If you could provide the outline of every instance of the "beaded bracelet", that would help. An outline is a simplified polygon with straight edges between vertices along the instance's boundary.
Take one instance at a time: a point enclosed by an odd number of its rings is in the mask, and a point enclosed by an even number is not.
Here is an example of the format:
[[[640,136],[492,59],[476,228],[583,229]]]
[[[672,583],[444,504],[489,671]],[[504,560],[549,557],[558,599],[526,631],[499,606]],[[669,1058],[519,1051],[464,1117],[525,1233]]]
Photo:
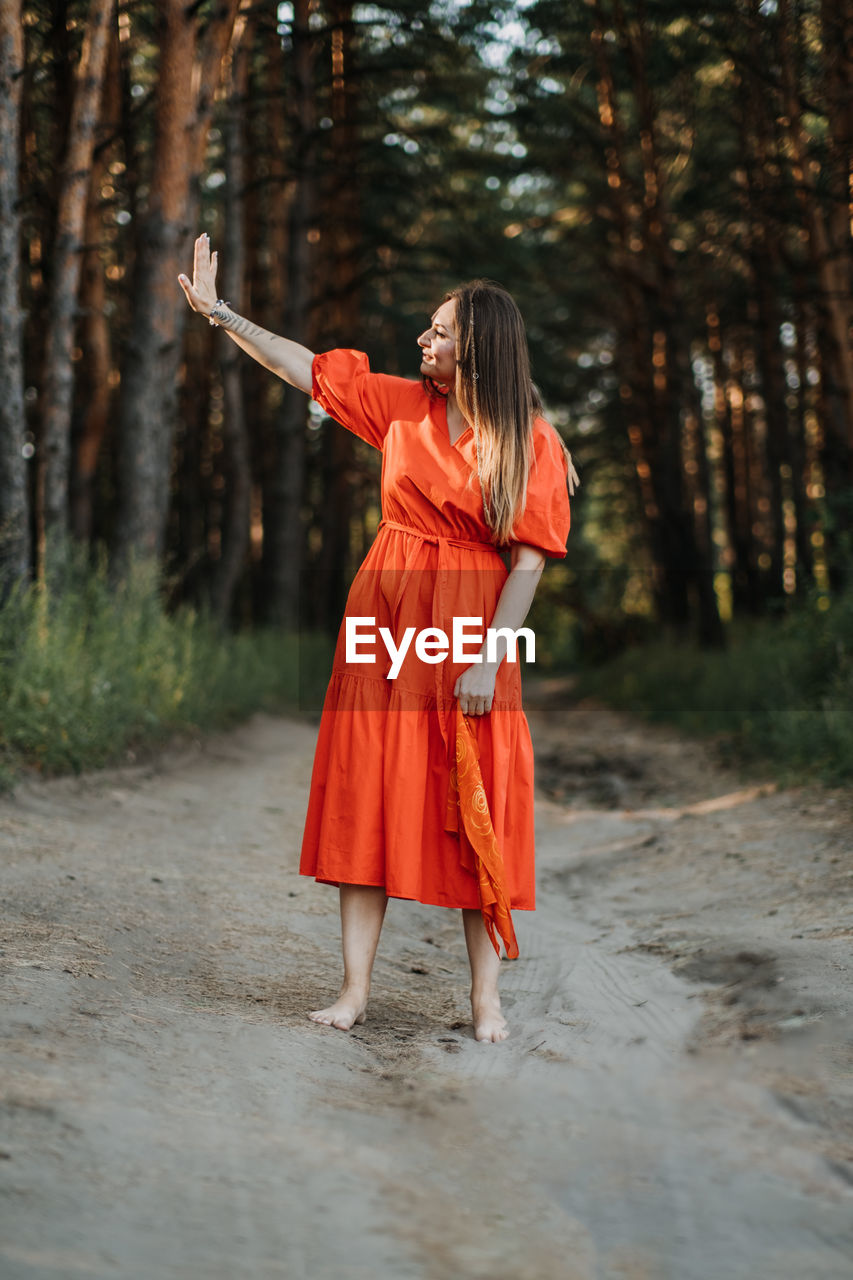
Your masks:
[[[213,318],[216,313],[216,308],[220,306],[230,308],[231,304],[223,299],[218,298],[215,302],[209,314],[209,321],[210,325],[216,327],[216,320]],[[220,315],[218,319],[223,320],[228,317]]]

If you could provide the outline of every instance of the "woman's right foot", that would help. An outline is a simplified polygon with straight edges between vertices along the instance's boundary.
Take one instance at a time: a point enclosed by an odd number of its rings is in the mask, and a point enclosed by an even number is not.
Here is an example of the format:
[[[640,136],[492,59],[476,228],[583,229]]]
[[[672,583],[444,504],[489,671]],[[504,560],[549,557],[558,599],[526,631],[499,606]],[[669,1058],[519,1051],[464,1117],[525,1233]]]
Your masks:
[[[509,1035],[508,1025],[502,1013],[499,995],[495,992],[475,997],[472,993],[472,1011],[474,1027],[474,1037],[476,1041],[496,1043],[504,1041]]]
[[[343,1030],[350,1030],[354,1025],[365,1023],[367,997],[350,996],[342,993],[338,1000],[331,1006],[325,1009],[309,1012],[308,1017],[316,1022]]]

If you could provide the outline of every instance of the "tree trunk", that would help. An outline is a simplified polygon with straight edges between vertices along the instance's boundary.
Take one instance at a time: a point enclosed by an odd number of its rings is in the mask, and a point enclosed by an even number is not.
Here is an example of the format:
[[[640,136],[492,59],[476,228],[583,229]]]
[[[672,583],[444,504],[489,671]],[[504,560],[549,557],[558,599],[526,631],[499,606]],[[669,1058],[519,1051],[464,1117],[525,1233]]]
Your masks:
[[[19,151],[21,92],[24,63],[23,35],[20,0],[0,0],[0,284],[4,304],[0,308],[0,603],[15,583],[26,580],[29,572],[30,540],[27,468],[24,447],[25,426],[22,347],[23,325],[20,297]]]
[[[757,615],[760,611],[760,596],[754,560],[751,549],[751,489],[743,419],[743,395],[739,380],[739,364],[728,370],[725,362],[724,340],[715,306],[708,310],[709,344],[715,372],[715,415],[723,446],[724,509],[729,558],[733,611],[737,615]],[[730,346],[727,352],[732,363],[736,359],[734,350]]]
[[[122,373],[119,411],[117,471],[118,507],[114,553],[120,570],[132,555],[161,558],[170,497],[171,453],[175,423],[182,334],[188,308],[177,283],[177,275],[188,266],[196,206],[195,184],[203,164],[203,150],[221,65],[241,0],[225,0],[218,4],[203,35],[199,37],[197,9],[179,0],[164,0],[159,7],[160,60],[152,171],[148,207],[139,228],[131,293],[134,301],[132,322]]]
[[[778,0],[779,24],[778,49],[781,69],[783,100],[791,158],[792,176],[808,234],[809,257],[816,281],[821,321],[819,336],[823,364],[824,446],[822,459],[828,518],[825,531],[827,560],[832,588],[840,592],[850,579],[849,550],[845,533],[853,516],[853,349],[850,338],[853,304],[850,267],[850,239],[845,216],[843,229],[839,229],[838,218],[827,212],[818,182],[822,167],[809,151],[809,140],[803,122],[795,70],[791,50],[800,46],[799,26],[791,14],[789,0]],[[824,54],[843,68],[842,74],[850,79],[849,53],[827,49]],[[849,139],[830,139],[830,156],[849,145]],[[851,197],[848,189],[843,198],[843,209],[847,210]],[[849,174],[850,158],[848,150],[843,161]],[[833,28],[830,24],[823,33],[832,37]],[[842,0],[846,15],[848,0]],[[847,125],[838,126],[845,135]],[[830,101],[836,96],[830,88]]]
[[[326,230],[327,247],[322,258],[326,271],[325,288],[332,341],[344,347],[354,340],[359,313],[357,256],[359,216],[358,136],[355,124],[352,5],[350,0],[334,0],[329,9],[331,32],[331,163],[326,176],[331,188],[323,205],[334,210],[334,216]],[[354,513],[354,479],[357,467],[355,437],[335,425],[324,430],[323,503],[321,521],[321,549],[314,586],[319,598],[321,626],[335,634],[343,614],[350,577],[351,526]],[[346,199],[340,200],[340,190],[346,191]]]
[[[830,364],[832,370],[831,385],[825,390],[832,403],[825,427],[824,470],[828,512],[826,552],[831,583],[839,591],[851,582],[850,555],[850,531],[853,526],[853,341],[850,329],[853,322],[853,0],[820,0],[824,100],[828,127],[826,143],[826,174],[829,196],[826,214],[827,273],[834,286],[833,302],[842,314],[831,317]],[[838,341],[846,332],[847,342],[839,350]],[[839,401],[844,403],[846,418],[842,421]]]
[[[820,0],[820,11],[824,80],[824,96],[828,128],[827,166],[831,199],[827,216],[830,251],[835,259],[838,276],[846,286],[848,302],[848,319],[852,313],[849,303],[853,289],[853,0]]]
[[[92,193],[87,211],[85,252],[81,283],[81,391],[85,397],[79,432],[74,443],[70,487],[70,521],[73,537],[79,542],[89,542],[93,531],[94,481],[99,457],[110,419],[111,386],[110,375],[112,366],[110,330],[106,314],[106,293],[101,255],[102,223],[97,191],[106,168],[105,163],[96,167]]]
[[[771,171],[780,158],[775,144],[773,107],[779,107],[776,98],[768,98],[766,84],[757,78],[755,69],[762,66],[761,28],[754,13],[746,31],[750,59],[738,79],[738,131],[745,182],[741,187],[744,222],[745,256],[751,270],[754,305],[749,309],[756,323],[755,341],[764,407],[765,445],[764,471],[769,485],[770,567],[762,575],[766,596],[777,599],[785,595],[785,524],[783,470],[793,465],[789,433],[784,357],[780,335],[783,317],[780,306],[785,284],[782,273],[783,249],[779,242],[777,193]]]
[[[667,611],[664,620],[681,630],[688,624],[692,597],[702,644],[721,645],[723,638],[714,586],[709,518],[710,500],[706,491],[690,510],[687,499],[684,466],[685,433],[689,421],[701,422],[699,399],[691,369],[689,345],[683,333],[685,315],[670,239],[664,172],[658,154],[655,106],[647,76],[648,38],[643,16],[628,24],[620,0],[613,0],[614,19],[630,71],[639,124],[643,186],[640,228],[632,228],[629,244],[641,240],[650,281],[643,300],[644,321],[640,327],[652,339],[646,357],[652,376],[645,381],[652,400],[644,417],[652,429],[643,444],[654,494],[654,535],[666,573],[663,597]],[[610,61],[604,51],[604,21],[600,4],[596,3],[596,41],[601,65]],[[707,477],[703,437],[696,431],[695,442],[703,457],[697,459],[696,487]],[[616,93],[611,87],[602,122],[612,127],[617,115]]]
[[[86,219],[86,244],[81,283],[81,391],[85,397],[79,432],[74,446],[70,482],[70,527],[75,540],[85,542],[92,537],[94,484],[99,454],[109,425],[111,396],[110,375],[112,366],[110,329],[105,312],[106,298],[103,264],[100,257],[102,222],[96,192],[92,192]],[[105,170],[96,169],[96,185]]]
[[[110,408],[112,396],[112,338],[108,316],[103,251],[105,237],[101,198],[102,184],[109,179],[109,164],[113,141],[121,130],[120,56],[117,27],[112,26],[101,113],[100,141],[96,145],[86,218],[85,241],[80,294],[81,325],[80,329],[81,365],[79,398],[82,402],[77,432],[72,435],[72,460],[70,486],[70,524],[73,537],[79,542],[89,542],[95,529],[94,508],[94,485],[98,462],[111,419]]]
[[[765,424],[766,470],[770,494],[771,563],[767,576],[769,597],[779,599],[785,594],[784,571],[785,526],[782,472],[792,468],[786,400],[786,378],[779,336],[782,320],[778,305],[778,281],[771,256],[758,250],[752,256],[758,313],[758,357],[763,395]]]
[[[226,474],[225,513],[223,523],[221,556],[212,585],[212,607],[215,615],[224,622],[229,614],[237,584],[245,566],[249,542],[251,480],[249,443],[243,382],[244,354],[226,335],[217,336],[225,344],[221,359],[224,400],[223,436]],[[253,23],[242,14],[238,16],[231,48],[227,76],[229,97],[223,132],[226,181],[224,191],[223,294],[240,314],[244,314],[246,293],[245,208],[244,192],[246,175],[243,158],[246,147],[245,112]]]
[[[77,73],[58,203],[44,363],[42,418],[43,516],[45,538],[50,541],[58,564],[64,560],[69,523],[70,436],[74,375],[72,355],[88,196],[91,185],[93,155],[115,0],[92,0]]]
[[[618,245],[614,270],[621,283],[625,314],[617,342],[622,376],[620,399],[633,461],[652,562],[652,592],[656,614],[662,621],[685,626],[688,610],[685,582],[674,578],[669,569],[669,547],[657,493],[656,440],[652,410],[652,388],[649,374],[651,341],[645,310],[645,296],[652,282],[644,279],[645,261],[638,253],[641,243],[633,224],[633,203],[623,160],[625,140],[616,106],[616,89],[604,35],[606,24],[599,4],[595,6],[596,19],[590,34],[598,77],[596,87],[599,123],[605,140],[604,155],[609,202],[606,207],[615,225],[612,235]]]
[[[290,629],[298,628],[302,613],[300,602],[305,539],[302,513],[307,413],[305,394],[286,384],[274,429],[272,474],[264,493],[264,577],[267,584],[268,619]],[[310,234],[317,207],[316,176],[316,39],[309,28],[310,0],[295,0],[292,33],[293,82],[292,155],[293,192],[291,197],[287,263],[287,294],[284,319],[287,337],[310,347],[309,330],[314,256]]]
[[[639,123],[644,184],[643,207],[643,236],[655,275],[655,289],[648,301],[655,347],[653,357],[654,419],[661,435],[659,500],[667,526],[671,574],[682,576],[692,595],[702,644],[721,645],[724,638],[716,599],[710,523],[710,495],[706,489],[694,499],[693,510],[688,507],[684,471],[687,426],[690,421],[701,422],[701,406],[691,366],[689,342],[684,333],[686,309],[681,294],[671,238],[665,174],[658,152],[656,108],[648,76],[650,49],[643,8],[636,22],[627,23],[620,0],[614,0],[615,19],[631,70]],[[708,473],[703,433],[696,431],[697,468],[694,488],[707,483]]]
[[[809,371],[812,363],[808,350],[810,334],[813,330],[805,280],[800,272],[795,279],[794,295],[795,303],[796,365],[799,384],[797,399],[798,404],[792,436],[793,480],[796,520],[796,535],[798,578],[798,590],[802,587],[807,589],[814,585],[814,549],[810,538],[817,524],[818,507],[814,499],[814,473],[817,467],[817,451],[808,429],[809,420],[814,418],[813,402],[816,394],[809,387]]]

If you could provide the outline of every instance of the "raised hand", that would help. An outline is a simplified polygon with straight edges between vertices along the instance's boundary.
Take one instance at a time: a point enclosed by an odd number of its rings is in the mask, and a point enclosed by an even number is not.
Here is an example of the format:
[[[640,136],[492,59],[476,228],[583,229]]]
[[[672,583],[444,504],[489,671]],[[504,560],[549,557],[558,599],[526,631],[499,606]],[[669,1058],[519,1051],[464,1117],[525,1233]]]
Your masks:
[[[186,274],[178,275],[178,281],[182,288],[192,309],[204,315],[209,315],[217,299],[215,282],[218,265],[218,254],[215,250],[211,255],[209,236],[204,232],[195,240],[194,253],[193,280],[191,284]]]
[[[277,376],[308,394],[312,393],[313,365],[314,353],[304,346],[262,328],[243,316],[236,314],[227,303],[224,310],[221,304],[210,323],[218,326],[246,353]],[[219,254],[210,251],[209,236],[203,232],[196,240],[194,246],[194,268],[192,284],[186,275],[180,274],[177,278],[191,308],[202,315],[210,317],[217,301],[216,276]]]

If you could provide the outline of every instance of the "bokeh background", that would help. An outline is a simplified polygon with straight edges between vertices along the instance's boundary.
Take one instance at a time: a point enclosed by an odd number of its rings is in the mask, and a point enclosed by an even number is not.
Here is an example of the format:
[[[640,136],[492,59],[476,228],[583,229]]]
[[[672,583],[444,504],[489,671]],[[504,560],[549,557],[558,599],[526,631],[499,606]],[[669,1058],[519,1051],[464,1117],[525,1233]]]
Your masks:
[[[527,321],[534,377],[581,474],[566,562],[550,564],[534,606],[539,673],[573,672],[576,689],[719,737],[723,749],[838,781],[853,774],[851,515],[853,511],[853,241],[853,0],[608,0],[367,4],[79,0],[71,3],[0,2],[0,774],[12,777],[22,760],[51,771],[117,760],[177,730],[221,723],[263,705],[308,705],[323,676],[349,582],[377,527],[379,458],[188,309],[176,275],[191,270],[193,238],[205,229],[220,256],[219,292],[241,313],[316,350],[348,345],[367,351],[376,370],[417,377],[416,338],[447,288],[475,275],[497,279],[515,295]]]

